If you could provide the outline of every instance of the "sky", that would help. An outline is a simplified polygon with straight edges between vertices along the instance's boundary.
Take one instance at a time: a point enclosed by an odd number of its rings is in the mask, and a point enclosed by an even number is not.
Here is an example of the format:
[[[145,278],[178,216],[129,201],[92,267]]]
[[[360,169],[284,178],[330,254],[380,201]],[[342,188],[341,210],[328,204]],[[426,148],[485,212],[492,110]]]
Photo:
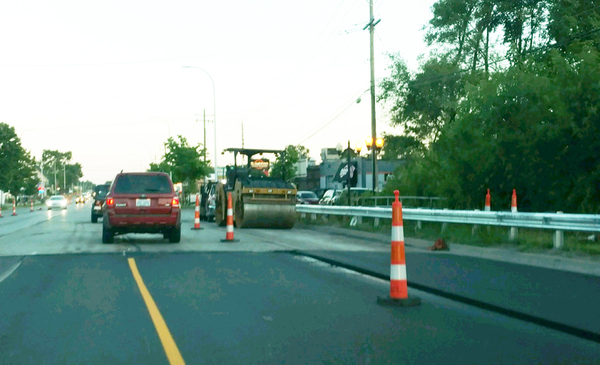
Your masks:
[[[362,142],[371,134],[369,31],[362,28],[369,22],[369,0],[240,1],[64,1],[2,1],[0,16],[0,121],[14,127],[24,148],[39,160],[44,149],[72,152],[72,161],[82,164],[84,179],[99,184],[111,180],[120,171],[145,171],[151,162],[160,162],[167,138],[182,135],[191,145],[204,144],[204,124],[209,161],[214,159],[216,126],[217,165],[222,166],[233,163],[232,155],[220,153],[227,148],[282,149],[289,145],[301,145],[309,149],[311,157],[319,164],[321,149]],[[426,52],[423,27],[431,18],[430,8],[435,1],[374,0],[374,17],[381,20],[375,31],[375,76],[377,81],[389,75],[387,53],[399,53],[413,71],[418,68],[418,56]],[[401,134],[400,130],[391,126],[385,109],[377,105],[377,133]]]

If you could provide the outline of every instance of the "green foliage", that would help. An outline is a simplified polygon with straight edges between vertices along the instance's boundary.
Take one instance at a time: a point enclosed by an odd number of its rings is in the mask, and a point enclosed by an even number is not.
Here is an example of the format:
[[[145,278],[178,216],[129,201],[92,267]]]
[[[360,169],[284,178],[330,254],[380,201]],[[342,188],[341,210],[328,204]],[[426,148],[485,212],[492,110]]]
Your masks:
[[[0,123],[0,172],[0,190],[9,191],[15,194],[20,194],[22,188],[27,193],[31,194],[35,188],[37,181],[35,174],[35,160],[31,157],[30,153],[23,148],[19,139],[15,132],[14,127],[4,123]]]
[[[190,184],[206,176],[214,170],[208,166],[210,161],[203,161],[206,154],[206,150],[200,143],[196,146],[190,146],[186,138],[178,134],[176,141],[173,137],[169,137],[168,141],[164,144],[166,148],[166,152],[159,164],[151,163],[148,171],[163,171],[171,174],[174,183],[183,182]]]
[[[419,140],[412,136],[400,136],[388,134],[384,132],[383,137],[385,143],[380,154],[382,160],[406,160],[415,155],[422,154],[425,147]]]
[[[57,191],[52,193],[57,193],[59,188],[63,193],[68,190],[69,187],[78,185],[80,177],[83,177],[82,167],[80,163],[71,164],[67,163],[72,159],[72,151],[63,152],[56,150],[44,150],[42,154],[42,158],[38,168],[41,170],[51,186],[57,185],[56,186]]]
[[[554,211],[600,213],[600,140],[595,138],[600,132],[600,8],[584,0],[526,1],[468,1],[444,0],[436,3],[427,38],[429,44],[439,46],[441,51],[423,62],[420,73],[411,74],[398,56],[392,56],[391,75],[382,82],[380,100],[384,101],[390,112],[393,124],[402,127],[405,139],[387,137],[389,141],[390,155],[403,156],[398,152],[403,149],[409,150],[407,161],[388,182],[384,193],[389,194],[397,188],[404,195],[435,196],[447,198],[451,209],[482,209],[487,188],[492,192],[492,210],[509,210],[512,189],[517,190],[519,211]],[[509,66],[488,71],[487,56],[493,52],[493,46],[483,51],[482,30],[502,32],[504,59],[509,61]],[[483,53],[485,60],[485,72],[480,72],[476,59]],[[421,147],[415,142],[411,149],[400,145],[411,143],[410,138],[421,142]],[[548,46],[539,46],[545,40]]]
[[[380,84],[381,92],[379,99],[388,106],[391,119],[391,124],[402,128],[405,134],[423,142],[434,142],[438,139],[445,124],[452,122],[455,116],[458,100],[464,95],[464,83],[463,76],[457,66],[444,59],[434,58],[427,60],[422,66],[421,71],[413,75],[408,71],[404,62],[398,55],[389,55],[392,64],[389,68],[392,72],[390,76],[383,79]]]
[[[279,155],[276,161],[272,165],[271,177],[280,178],[288,181],[294,178],[295,176],[294,164],[298,162],[301,159],[308,158],[309,154],[309,150],[303,146],[299,145],[296,146],[292,145],[288,145],[285,149],[283,154]]]

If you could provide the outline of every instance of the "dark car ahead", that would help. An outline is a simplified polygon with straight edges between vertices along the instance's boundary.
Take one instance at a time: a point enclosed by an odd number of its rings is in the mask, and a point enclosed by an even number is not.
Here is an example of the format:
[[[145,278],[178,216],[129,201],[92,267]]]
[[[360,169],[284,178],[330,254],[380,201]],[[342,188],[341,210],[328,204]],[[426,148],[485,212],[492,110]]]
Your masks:
[[[215,219],[216,199],[216,182],[210,181],[205,185],[201,187],[200,216],[200,220],[212,221]]]
[[[297,198],[298,204],[319,204],[319,199],[317,195],[314,192],[310,191],[298,191],[297,194]]]
[[[106,200],[102,210],[103,214],[103,222],[102,243],[113,243],[115,235],[130,233],[162,233],[164,238],[168,238],[171,243],[180,243],[181,231],[181,213],[179,199],[169,175],[161,172],[148,172],[146,173],[121,173],[116,176],[109,192],[106,196]]]
[[[97,223],[98,219],[102,217],[102,207],[104,203],[106,194],[107,194],[110,187],[110,184],[102,184],[96,186],[92,194],[92,198],[94,199],[91,210],[91,223]]]

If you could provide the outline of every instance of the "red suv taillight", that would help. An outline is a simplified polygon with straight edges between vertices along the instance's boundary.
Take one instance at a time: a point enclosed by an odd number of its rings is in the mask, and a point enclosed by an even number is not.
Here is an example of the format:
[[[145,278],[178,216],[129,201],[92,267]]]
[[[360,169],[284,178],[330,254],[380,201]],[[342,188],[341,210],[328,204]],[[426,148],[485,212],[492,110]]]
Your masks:
[[[179,199],[177,197],[173,197],[171,204],[172,207],[179,207]]]
[[[106,204],[108,207],[112,207],[114,204],[114,199],[112,198],[107,198],[106,200]]]

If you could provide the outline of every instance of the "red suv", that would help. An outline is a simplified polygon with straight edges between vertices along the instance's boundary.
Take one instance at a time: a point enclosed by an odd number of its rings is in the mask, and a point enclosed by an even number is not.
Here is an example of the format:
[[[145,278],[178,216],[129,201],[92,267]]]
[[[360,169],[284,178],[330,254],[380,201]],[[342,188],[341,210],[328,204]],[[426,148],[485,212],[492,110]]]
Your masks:
[[[168,238],[171,243],[180,243],[181,231],[181,219],[180,202],[169,175],[161,172],[148,172],[146,173],[121,173],[116,176],[105,199],[105,203],[102,210],[103,218],[102,243],[114,243],[114,235],[130,233],[162,233],[164,238]]]

